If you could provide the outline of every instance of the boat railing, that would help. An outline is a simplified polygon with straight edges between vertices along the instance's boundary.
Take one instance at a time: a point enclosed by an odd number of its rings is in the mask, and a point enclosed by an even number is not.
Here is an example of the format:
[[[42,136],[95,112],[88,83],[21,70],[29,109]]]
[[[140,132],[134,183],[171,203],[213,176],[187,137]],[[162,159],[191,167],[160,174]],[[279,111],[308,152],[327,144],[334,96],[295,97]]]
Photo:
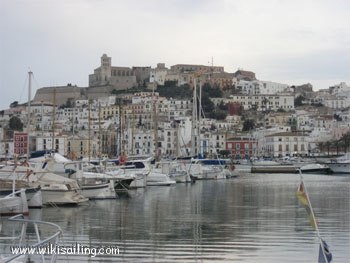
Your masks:
[[[16,191],[14,191],[3,198],[7,198],[16,196],[16,195],[21,193],[26,191],[24,190],[26,189],[21,188],[23,189],[20,189]]]
[[[18,248],[17,254],[13,254],[14,250],[9,252],[8,256],[4,258],[0,258],[1,263],[13,262],[11,261],[20,262],[34,262],[29,259],[31,256],[35,258],[35,262],[56,262],[57,257],[56,253],[49,254],[47,250],[47,254],[39,252],[44,251],[37,248],[46,247],[55,247],[59,242],[62,235],[62,229],[56,224],[49,222],[42,221],[38,220],[33,220],[27,219],[21,214],[14,216],[7,219],[10,221],[17,222],[22,224],[21,229],[19,235],[8,237],[0,237],[0,240],[6,240],[17,241],[17,244],[11,246],[14,248]],[[24,241],[27,237],[27,229],[29,226],[33,227],[35,232],[35,237],[33,246]],[[42,234],[41,227],[45,225],[53,229],[51,230],[52,234],[42,240],[41,232]],[[28,248],[29,253],[19,253],[20,248]],[[25,250],[20,251],[22,252]]]

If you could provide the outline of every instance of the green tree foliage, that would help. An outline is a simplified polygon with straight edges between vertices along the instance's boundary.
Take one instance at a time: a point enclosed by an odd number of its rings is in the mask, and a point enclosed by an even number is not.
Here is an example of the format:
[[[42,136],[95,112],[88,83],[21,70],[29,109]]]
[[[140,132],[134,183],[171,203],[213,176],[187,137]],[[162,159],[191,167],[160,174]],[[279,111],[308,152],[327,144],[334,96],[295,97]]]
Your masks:
[[[202,95],[205,94],[212,98],[222,97],[223,95],[223,93],[220,88],[216,85],[212,86],[208,83],[205,83],[202,87]]]
[[[301,106],[304,104],[301,102],[304,102],[302,101],[306,99],[301,95],[299,95],[299,96],[295,98],[294,103],[295,107]]]
[[[216,110],[210,113],[209,116],[211,118],[218,120],[225,120],[226,116],[227,118],[227,112],[225,111],[221,111],[223,110],[216,109]]]
[[[341,145],[344,147],[344,152],[348,152],[348,150],[350,147],[350,132],[347,132],[347,133],[343,135],[341,139],[339,140]]]
[[[21,120],[16,116],[12,116],[9,121],[9,126],[10,130],[18,131],[22,131],[23,129],[23,124]]]
[[[67,108],[73,108],[74,106],[74,104],[71,99],[67,99],[66,103],[65,103],[59,106],[61,107],[58,108],[62,109]]]
[[[193,91],[191,87],[187,84],[179,86],[177,86],[177,82],[175,81],[166,81],[164,85],[158,85],[157,90],[156,90],[159,94],[160,96],[168,98],[184,99],[188,99],[192,97],[193,95]]]
[[[113,89],[111,92],[111,94],[115,95],[126,94],[131,94],[141,92],[146,90],[147,89],[143,86],[139,87],[134,87],[129,89],[123,90],[119,90]]]
[[[202,99],[201,103],[202,109],[204,113],[204,115],[209,117],[208,115],[212,112],[214,111],[215,107],[214,103],[211,101],[209,96],[205,95],[203,97],[202,95]]]
[[[223,103],[223,102],[222,100],[218,106],[218,109],[223,111],[227,111],[228,109],[228,105]]]
[[[249,131],[255,128],[255,125],[254,120],[250,119],[246,119],[243,124],[242,132],[243,131]]]
[[[208,83],[205,83],[202,87],[202,102],[201,100],[202,107],[205,117],[206,117],[219,120],[223,120],[227,117],[228,111],[228,106],[222,102],[217,106],[214,105],[210,98],[218,97],[222,97],[222,92],[218,86],[212,86]]]
[[[224,158],[227,158],[231,152],[228,150],[220,150],[219,153],[220,156]]]

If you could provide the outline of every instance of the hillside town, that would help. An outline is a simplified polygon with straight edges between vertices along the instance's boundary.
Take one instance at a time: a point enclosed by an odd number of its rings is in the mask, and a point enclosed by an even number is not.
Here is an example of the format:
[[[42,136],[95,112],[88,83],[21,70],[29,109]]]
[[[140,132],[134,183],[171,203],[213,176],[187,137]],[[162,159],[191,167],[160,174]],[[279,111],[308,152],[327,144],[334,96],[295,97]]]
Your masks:
[[[233,73],[226,72],[223,66],[178,64],[168,67],[163,63],[158,63],[155,68],[138,66],[128,67],[112,66],[112,58],[103,53],[101,63],[88,77],[88,87],[79,87],[71,83],[64,86],[46,87],[38,89],[32,99],[29,88],[28,102],[21,104],[16,101],[12,102],[9,107],[0,111],[0,156],[3,161],[15,156],[24,157],[35,151],[55,151],[73,160],[85,158],[115,158],[122,154],[154,156],[158,159],[200,155],[209,158],[224,157],[238,160],[262,157],[282,157],[305,156],[309,157],[341,155],[350,149],[350,86],[343,82],[335,84],[327,89],[313,90],[313,86],[309,83],[299,86],[268,81],[259,80],[254,72],[240,69]],[[29,72],[29,85],[32,72]]]

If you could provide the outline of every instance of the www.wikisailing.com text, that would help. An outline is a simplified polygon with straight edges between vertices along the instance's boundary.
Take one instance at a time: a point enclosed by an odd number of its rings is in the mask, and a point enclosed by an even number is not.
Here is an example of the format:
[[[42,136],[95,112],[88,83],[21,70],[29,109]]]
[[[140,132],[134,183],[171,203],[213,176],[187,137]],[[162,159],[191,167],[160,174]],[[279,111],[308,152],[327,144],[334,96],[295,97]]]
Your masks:
[[[116,246],[100,246],[98,247],[86,246],[76,243],[69,246],[64,245],[58,245],[48,244],[44,246],[33,247],[29,246],[11,246],[11,253],[18,255],[18,254],[25,255],[87,255],[91,257],[95,257],[99,255],[119,255],[119,248]]]

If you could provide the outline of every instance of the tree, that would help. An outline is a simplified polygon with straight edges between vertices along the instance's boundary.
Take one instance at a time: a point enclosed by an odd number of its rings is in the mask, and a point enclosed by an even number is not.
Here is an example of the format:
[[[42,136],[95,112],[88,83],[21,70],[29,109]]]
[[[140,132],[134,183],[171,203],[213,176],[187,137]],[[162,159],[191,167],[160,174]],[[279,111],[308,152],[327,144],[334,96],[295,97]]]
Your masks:
[[[350,147],[350,132],[348,132],[344,134],[339,141],[341,142],[341,144],[344,148],[344,152],[347,152],[349,147]]]
[[[328,157],[330,154],[330,149],[332,144],[331,141],[328,141],[326,142],[327,152]]]
[[[21,131],[23,130],[23,124],[21,120],[16,116],[12,116],[10,120],[9,121],[9,126],[10,130]]]
[[[175,81],[166,81],[164,85],[165,86],[159,85],[157,86],[157,90],[156,90],[159,94],[160,96],[168,98],[172,98],[185,99],[190,98],[193,96],[193,92],[189,85],[188,84],[180,85],[182,86],[177,86],[177,82]]]
[[[253,129],[254,129],[255,125],[254,120],[250,119],[246,119],[243,124],[242,132],[243,131],[249,131]]]
[[[223,111],[227,111],[228,109],[228,105],[223,103],[223,101],[221,101],[218,106],[218,109]]]
[[[205,94],[210,97],[212,98],[217,97],[222,97],[223,95],[223,94],[220,88],[216,85],[212,86],[208,83],[205,83],[202,87],[202,92],[203,96]]]
[[[305,100],[305,98],[301,95],[299,95],[299,96],[295,98],[294,103],[295,107],[302,106],[303,104],[303,100]]]
[[[219,153],[220,156],[226,158],[228,157],[231,152],[228,150],[220,150]]]
[[[209,96],[205,95],[202,96],[201,106],[202,104],[202,109],[205,115],[205,116],[210,117],[209,115],[214,111],[215,107],[214,103],[211,101]]]
[[[325,142],[321,141],[317,143],[317,145],[321,153],[323,151],[324,143]]]

